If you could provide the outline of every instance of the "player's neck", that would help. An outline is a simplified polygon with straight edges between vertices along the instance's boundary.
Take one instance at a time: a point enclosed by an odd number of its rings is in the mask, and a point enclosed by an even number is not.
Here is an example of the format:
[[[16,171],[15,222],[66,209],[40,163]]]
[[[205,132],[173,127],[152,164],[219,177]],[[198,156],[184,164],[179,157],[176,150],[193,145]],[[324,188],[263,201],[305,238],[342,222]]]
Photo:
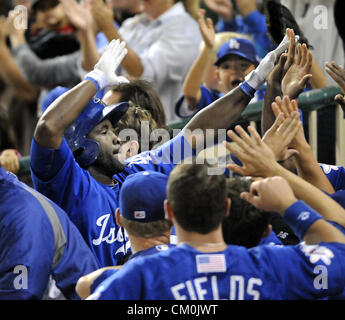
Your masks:
[[[89,172],[92,177],[97,181],[102,184],[111,186],[116,184],[116,182],[111,175],[111,177],[110,177],[107,175],[103,173],[102,173],[94,167],[92,166],[91,165],[88,169]]]
[[[145,250],[157,245],[164,244],[169,244],[169,235],[164,235],[150,238],[138,237],[131,235],[129,235],[131,246],[132,252],[135,253],[139,251]]]
[[[200,251],[205,252],[215,252],[225,250],[227,246],[224,240],[222,235],[221,228],[219,228],[207,234],[202,234],[194,232],[187,232],[183,230],[179,230],[176,227],[176,232],[178,240],[178,245],[183,243],[191,246]]]

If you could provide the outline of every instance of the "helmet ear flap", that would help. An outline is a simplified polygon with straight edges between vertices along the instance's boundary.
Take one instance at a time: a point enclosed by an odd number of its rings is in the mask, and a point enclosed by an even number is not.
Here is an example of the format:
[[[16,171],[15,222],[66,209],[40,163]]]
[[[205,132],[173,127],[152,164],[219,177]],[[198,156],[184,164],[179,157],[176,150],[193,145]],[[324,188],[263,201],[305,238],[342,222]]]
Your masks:
[[[88,139],[84,138],[85,139],[82,139],[77,142],[78,148],[73,151],[73,154],[75,159],[79,165],[83,168],[87,168],[95,162],[98,157],[101,150],[100,147],[99,143],[93,140]]]

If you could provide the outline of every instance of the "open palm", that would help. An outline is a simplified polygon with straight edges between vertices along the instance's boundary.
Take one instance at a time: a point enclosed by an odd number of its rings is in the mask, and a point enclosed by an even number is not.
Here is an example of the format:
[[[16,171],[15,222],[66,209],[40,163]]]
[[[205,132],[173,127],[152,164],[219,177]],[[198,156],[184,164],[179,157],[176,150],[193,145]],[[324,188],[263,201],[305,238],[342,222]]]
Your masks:
[[[313,76],[309,73],[312,65],[312,55],[305,44],[302,45],[298,44],[296,48],[296,51],[293,62],[287,71],[285,75],[282,80],[282,89],[283,95],[286,95],[293,99],[297,98],[299,94],[303,91],[307,82],[307,81]]]

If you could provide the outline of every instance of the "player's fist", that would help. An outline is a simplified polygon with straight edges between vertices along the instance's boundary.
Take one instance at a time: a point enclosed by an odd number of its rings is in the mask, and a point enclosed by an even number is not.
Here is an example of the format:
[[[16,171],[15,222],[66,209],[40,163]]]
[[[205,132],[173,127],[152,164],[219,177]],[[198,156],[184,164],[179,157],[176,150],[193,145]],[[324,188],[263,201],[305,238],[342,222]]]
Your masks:
[[[259,181],[255,181],[251,184],[250,191],[241,193],[241,198],[247,201],[253,205],[257,208],[265,211],[278,212],[283,214],[287,208],[291,206],[297,200],[289,184],[284,178],[276,176],[276,177],[267,178]]]
[[[6,170],[11,172],[15,174],[19,171],[19,162],[18,157],[15,151],[11,149],[9,149],[3,151],[0,156],[0,165]]]

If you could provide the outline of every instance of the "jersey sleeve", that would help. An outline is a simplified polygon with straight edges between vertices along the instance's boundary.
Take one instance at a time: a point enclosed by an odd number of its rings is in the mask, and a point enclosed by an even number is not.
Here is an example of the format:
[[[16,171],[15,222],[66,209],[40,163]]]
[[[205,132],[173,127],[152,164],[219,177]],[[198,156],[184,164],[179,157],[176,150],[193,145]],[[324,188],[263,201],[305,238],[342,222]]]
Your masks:
[[[261,258],[264,265],[264,273],[266,273],[266,277],[271,277],[275,278],[275,282],[280,285],[279,291],[282,295],[282,299],[316,299],[336,295],[344,291],[345,285],[345,281],[343,267],[345,260],[345,245],[338,243],[321,243],[317,245],[307,245],[302,243],[296,246],[275,247],[265,246],[261,246],[262,254]]]
[[[345,168],[341,166],[337,166],[320,163],[321,168],[332,185],[335,191],[337,191],[341,189],[345,189]]]
[[[59,149],[50,149],[42,147],[33,139],[31,149],[30,162],[32,179],[35,189],[45,195],[68,213],[69,215],[76,203],[86,197],[89,191],[90,185],[90,176],[87,171],[81,168],[74,159],[73,154],[64,138]]]
[[[195,152],[188,142],[186,140],[182,132],[180,132],[177,136],[162,145],[156,149],[144,152],[140,154],[130,158],[126,161],[127,165],[126,171],[130,174],[141,171],[149,170],[156,171],[169,175],[173,168],[182,161],[188,158],[195,156]]]
[[[143,281],[141,271],[140,269],[137,269],[137,259],[132,261],[127,262],[125,267],[118,270],[101,282],[97,287],[87,299],[88,300],[140,300],[141,296],[142,288],[141,288]]]

